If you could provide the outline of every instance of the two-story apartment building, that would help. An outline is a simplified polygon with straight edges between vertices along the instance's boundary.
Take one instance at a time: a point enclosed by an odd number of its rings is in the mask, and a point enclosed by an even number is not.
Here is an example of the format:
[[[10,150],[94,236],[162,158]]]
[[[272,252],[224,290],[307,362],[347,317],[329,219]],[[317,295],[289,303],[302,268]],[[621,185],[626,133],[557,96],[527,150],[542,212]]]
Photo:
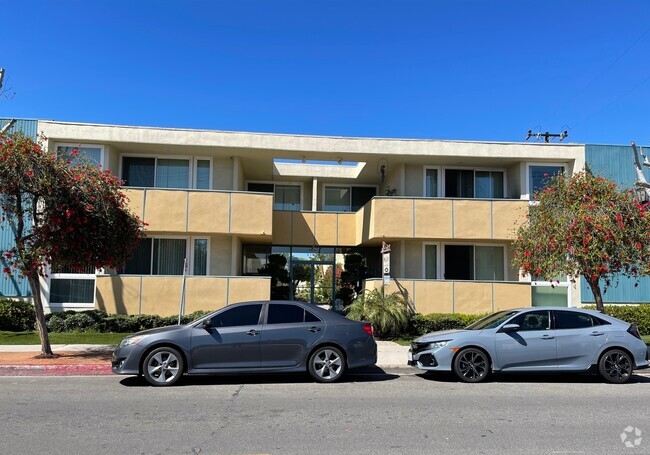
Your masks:
[[[356,289],[382,286],[381,242],[391,245],[389,290],[405,289],[419,312],[486,312],[505,308],[546,304],[580,305],[580,289],[565,282],[553,288],[544,283],[532,283],[511,267],[511,243],[516,225],[524,219],[532,192],[544,184],[545,177],[561,170],[574,173],[585,165],[585,146],[577,144],[512,143],[327,137],[155,128],[40,121],[37,129],[45,134],[49,151],[65,155],[77,147],[85,158],[121,177],[133,211],[147,221],[146,238],[123,270],[87,270],[84,275],[55,269],[44,282],[44,299],[52,310],[95,307],[118,313],[177,314],[182,290],[185,296],[185,312],[217,308],[237,301],[273,298],[299,299],[330,304],[337,294],[347,256],[353,255],[362,266],[356,269]],[[185,286],[182,275],[187,260]]]

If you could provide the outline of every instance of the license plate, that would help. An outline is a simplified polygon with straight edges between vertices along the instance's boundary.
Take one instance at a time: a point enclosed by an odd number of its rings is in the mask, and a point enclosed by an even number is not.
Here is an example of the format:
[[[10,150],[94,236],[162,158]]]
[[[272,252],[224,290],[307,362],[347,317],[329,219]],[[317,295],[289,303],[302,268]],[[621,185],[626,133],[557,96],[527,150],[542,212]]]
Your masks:
[[[408,352],[408,361],[413,361],[413,354],[410,352]]]

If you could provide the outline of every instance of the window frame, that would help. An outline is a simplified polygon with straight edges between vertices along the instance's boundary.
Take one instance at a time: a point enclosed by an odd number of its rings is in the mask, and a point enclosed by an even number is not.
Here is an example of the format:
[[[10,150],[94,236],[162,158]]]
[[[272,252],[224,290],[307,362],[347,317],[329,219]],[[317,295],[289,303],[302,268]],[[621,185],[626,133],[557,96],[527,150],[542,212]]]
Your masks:
[[[100,169],[107,169],[106,162],[106,146],[100,144],[80,143],[56,142],[54,144],[54,151],[56,156],[58,157],[59,147],[70,147],[79,148],[83,147],[92,148],[100,148],[100,160],[98,164],[100,167]]]
[[[561,167],[564,173],[566,173],[568,169],[568,163],[550,162],[526,162],[525,171],[525,183],[524,192],[522,191],[521,199],[528,200],[532,203],[534,202],[532,198],[531,190],[530,186],[532,182],[530,178],[530,167],[554,166]]]
[[[449,196],[446,193],[439,197],[453,199],[467,199],[490,200],[503,200],[507,199],[508,190],[507,179],[507,169],[503,168],[481,167],[453,166],[442,166],[441,176],[439,184],[441,195],[444,190],[446,185],[446,170],[458,170],[473,171],[473,194],[472,198]],[[476,198],[476,171],[503,172],[503,190],[504,198]]]
[[[596,325],[595,322],[594,316],[589,314],[575,311],[565,310],[553,310],[553,328],[556,330],[572,330],[591,329],[595,327],[600,326],[600,324]],[[590,326],[577,327],[573,327],[559,328],[557,322],[557,316],[562,313],[566,313],[577,314],[580,316],[589,318],[591,322]]]
[[[426,280],[440,280],[443,275],[441,275],[441,253],[442,249],[441,246],[441,242],[422,242],[422,278]],[[436,278],[426,278],[426,247],[431,245],[436,246]]]
[[[183,276],[181,275],[162,275],[153,273],[154,269],[153,265],[154,253],[153,243],[155,239],[167,239],[186,240],[186,250],[185,254],[188,261],[187,276],[210,276],[211,249],[211,238],[208,236],[189,236],[167,235],[148,235],[145,239],[151,239],[152,243],[150,259],[149,263],[151,272],[149,274],[137,273],[122,273],[118,272],[119,275],[136,276]],[[206,266],[206,275],[194,275],[194,253],[193,248],[195,239],[207,239],[208,243],[207,249]]]
[[[503,243],[489,243],[451,242],[441,242],[440,252],[439,254],[441,262],[441,266],[439,269],[438,274],[442,277],[441,279],[448,281],[465,281],[472,282],[474,281],[496,283],[507,282],[508,273],[508,245]],[[445,277],[446,273],[445,260],[446,258],[445,247],[448,246],[473,246],[473,263],[472,265],[474,278],[476,275],[476,260],[475,247],[501,247],[503,250],[503,272],[504,280],[478,280],[475,278],[466,280],[448,279]]]
[[[210,276],[210,261],[211,241],[211,237],[207,236],[190,236],[189,246],[190,252],[190,256],[189,260],[190,264],[188,268],[188,275],[195,276]],[[195,240],[207,240],[206,255],[206,275],[195,275],[194,266],[195,254],[194,250],[194,246]]]
[[[201,190],[205,191],[212,190],[213,186],[213,157],[208,157],[194,156],[194,161],[191,165],[193,169],[190,183],[193,189]],[[198,165],[197,161],[209,161],[209,180],[208,184],[209,188],[197,188],[198,172]]]
[[[423,197],[428,198],[441,198],[442,190],[442,166],[425,165],[423,168],[423,189],[422,193]],[[427,195],[427,183],[426,185],[427,170],[432,170],[437,170],[438,176],[437,181],[436,190],[438,194],[437,196],[431,196]]]
[[[153,175],[154,186],[150,187],[142,187],[138,186],[124,185],[125,188],[169,189],[172,190],[189,190],[208,191],[212,190],[214,174],[213,158],[209,157],[186,155],[170,155],[150,154],[128,153],[124,153],[119,155],[119,173],[120,181],[124,181],[123,175],[124,169],[123,158],[150,158],[154,159],[154,177]],[[158,170],[158,159],[181,160],[189,160],[188,177],[188,188],[169,188],[156,186]],[[210,189],[196,189],[196,182],[197,168],[196,163],[197,160],[203,160],[210,161]]]
[[[327,183],[323,183],[322,188],[322,195],[321,199],[322,203],[321,207],[323,212],[332,213],[357,213],[352,210],[352,187],[371,188],[375,188],[375,197],[379,196],[379,185],[353,184],[343,184]],[[331,188],[333,187],[345,187],[349,188],[350,192],[349,191],[350,196],[348,206],[348,211],[340,212],[342,211],[330,211],[325,209],[326,204],[325,199],[326,188]]]
[[[103,273],[103,269],[95,269],[95,273],[53,273],[50,265],[47,266],[47,278],[41,282],[44,284],[41,292],[44,302],[47,302],[47,307],[51,309],[82,308],[87,308],[91,309],[95,307],[96,293],[96,276]],[[87,302],[76,303],[72,302],[63,302],[51,303],[51,296],[52,280],[55,279],[74,279],[88,281],[92,280],[94,282],[93,301],[89,303]]]
[[[248,180],[244,181],[245,189],[248,193],[248,186],[250,183],[257,184],[268,184],[273,185],[273,210],[275,211],[298,212],[303,211],[304,203],[304,182],[273,181],[263,180]],[[295,186],[299,187],[300,195],[300,206],[299,210],[293,210],[275,209],[275,185],[288,186]]]

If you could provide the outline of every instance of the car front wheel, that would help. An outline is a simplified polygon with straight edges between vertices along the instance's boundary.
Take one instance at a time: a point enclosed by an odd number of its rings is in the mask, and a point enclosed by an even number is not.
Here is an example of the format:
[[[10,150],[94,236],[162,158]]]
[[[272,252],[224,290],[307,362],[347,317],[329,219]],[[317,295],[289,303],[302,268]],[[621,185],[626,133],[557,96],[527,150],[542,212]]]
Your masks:
[[[453,366],[453,370],[458,378],[465,382],[474,383],[481,382],[488,376],[490,368],[490,361],[486,353],[479,349],[473,348],[466,348],[459,352],[454,361]]]
[[[153,350],[145,357],[142,367],[142,371],[145,378],[152,386],[170,386],[176,383],[182,377],[184,365],[182,356],[176,349],[169,347],[161,347]]]
[[[317,349],[313,352],[309,359],[308,369],[310,374],[317,382],[326,383],[334,382],[341,378],[345,370],[345,361],[342,353],[338,348],[331,346],[325,346]]]
[[[612,383],[621,384],[629,380],[633,370],[631,357],[624,351],[619,349],[613,349],[603,354],[599,362],[599,372],[605,381]]]

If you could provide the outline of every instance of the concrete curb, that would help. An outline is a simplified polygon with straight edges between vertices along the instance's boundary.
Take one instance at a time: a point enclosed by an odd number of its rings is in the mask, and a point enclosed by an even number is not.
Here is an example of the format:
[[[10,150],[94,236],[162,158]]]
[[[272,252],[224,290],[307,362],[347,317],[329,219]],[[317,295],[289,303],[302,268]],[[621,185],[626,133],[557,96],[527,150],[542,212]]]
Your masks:
[[[0,365],[0,376],[87,376],[108,375],[112,373],[110,364],[74,364],[62,365]]]

